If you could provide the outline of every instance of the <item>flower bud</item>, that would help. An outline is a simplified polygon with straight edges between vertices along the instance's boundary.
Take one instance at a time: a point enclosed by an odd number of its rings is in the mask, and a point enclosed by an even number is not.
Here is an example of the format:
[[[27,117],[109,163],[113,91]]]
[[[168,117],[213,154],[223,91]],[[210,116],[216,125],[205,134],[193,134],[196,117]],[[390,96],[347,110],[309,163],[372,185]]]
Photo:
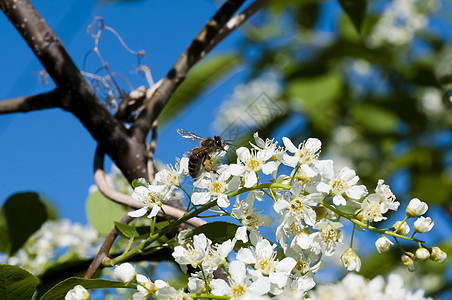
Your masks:
[[[437,262],[442,263],[447,259],[447,254],[438,247],[435,246],[430,248],[431,254],[430,259]]]
[[[359,271],[361,267],[361,261],[359,257],[356,253],[352,248],[349,248],[342,254],[341,258],[343,265],[348,271],[352,271],[354,270]]]
[[[123,263],[123,264],[116,266],[114,272],[114,277],[126,284],[128,284],[135,280],[136,276],[136,272],[134,266],[133,266],[129,263]]]
[[[362,222],[364,222],[365,218],[365,217],[363,213],[361,209],[356,216],[356,219]]]
[[[381,236],[375,243],[375,247],[376,245],[377,251],[380,253],[385,252],[394,244],[385,236]]]
[[[395,228],[397,234],[405,235],[409,233],[410,231],[410,229],[407,223],[405,221],[402,225],[401,221],[397,221],[393,224],[393,228]]]
[[[402,255],[401,260],[404,266],[405,265],[407,267],[410,272],[416,271],[415,270],[416,268],[414,262],[413,257],[414,259],[414,254],[410,252],[406,252],[406,253]]]
[[[416,258],[421,261],[425,261],[429,259],[430,257],[430,252],[425,248],[418,248],[415,254],[416,254]]]
[[[412,217],[420,216],[424,214],[428,209],[428,205],[424,202],[421,201],[417,198],[413,198],[409,203],[406,209],[406,215],[411,218]]]
[[[321,206],[319,206],[315,208],[316,216],[316,220],[318,221],[322,219],[327,215],[328,211],[325,207]]]
[[[65,300],[90,300],[90,295],[88,291],[82,286],[81,285],[77,285],[67,293],[65,297]]]
[[[434,221],[433,223],[430,217],[424,218],[426,217],[420,216],[414,223],[414,229],[416,232],[423,233],[430,231],[434,225]]]

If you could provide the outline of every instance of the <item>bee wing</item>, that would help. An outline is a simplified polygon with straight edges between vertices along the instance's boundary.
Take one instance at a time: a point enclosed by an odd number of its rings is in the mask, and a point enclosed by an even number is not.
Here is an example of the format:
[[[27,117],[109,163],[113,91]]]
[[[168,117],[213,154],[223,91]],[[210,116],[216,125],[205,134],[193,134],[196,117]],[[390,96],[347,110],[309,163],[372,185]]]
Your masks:
[[[192,151],[193,150],[189,150],[185,152],[183,156],[189,158],[190,158]]]
[[[203,138],[189,131],[182,129],[177,129],[177,132],[184,138],[188,140],[196,142],[202,140],[203,140]]]

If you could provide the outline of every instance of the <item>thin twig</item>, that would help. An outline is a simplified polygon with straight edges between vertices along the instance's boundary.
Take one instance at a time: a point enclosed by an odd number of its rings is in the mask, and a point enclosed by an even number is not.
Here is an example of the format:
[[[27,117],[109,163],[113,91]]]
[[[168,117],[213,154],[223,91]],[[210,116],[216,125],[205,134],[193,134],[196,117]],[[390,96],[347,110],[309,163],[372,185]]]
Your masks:
[[[146,137],[151,130],[153,121],[156,120],[163,108],[168,102],[172,94],[184,79],[188,71],[195,63],[199,61],[200,55],[217,35],[221,29],[231,18],[244,2],[244,0],[228,0],[223,5],[211,19],[207,23],[178,59],[172,68],[168,73],[155,93],[146,101],[145,106],[134,123],[131,129],[132,136],[138,141],[145,141]]]
[[[201,53],[199,57],[199,60],[209,53],[215,46],[236,29],[241,26],[241,25],[258,11],[266,4],[267,0],[255,0],[241,12],[229,20],[227,23]]]
[[[128,206],[132,208],[137,209],[144,207],[144,204],[137,201],[130,196],[119,192],[115,190],[110,188],[107,182],[105,177],[105,173],[103,167],[103,160],[104,154],[100,147],[97,147],[95,156],[94,161],[94,178],[100,192],[106,197],[111,200],[120,204]],[[167,214],[173,218],[178,219],[184,215],[185,211],[176,208],[167,204],[163,204],[162,208]],[[198,218],[192,218],[186,222],[196,227],[206,224],[206,222]]]
[[[105,240],[98,252],[96,256],[91,263],[83,278],[90,279],[94,277],[96,271],[102,266],[103,259],[108,258],[108,254],[118,234],[115,226]],[[134,219],[127,214],[118,222],[122,224],[127,224]]]

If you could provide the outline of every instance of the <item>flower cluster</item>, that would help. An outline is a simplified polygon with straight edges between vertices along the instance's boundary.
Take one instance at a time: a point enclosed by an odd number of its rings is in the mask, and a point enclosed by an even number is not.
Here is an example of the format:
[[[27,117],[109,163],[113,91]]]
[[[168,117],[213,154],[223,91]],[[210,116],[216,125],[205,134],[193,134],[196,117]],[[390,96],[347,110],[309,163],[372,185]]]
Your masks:
[[[5,263],[22,267],[35,274],[41,274],[53,264],[71,260],[72,259],[80,259],[92,257],[97,251],[98,246],[101,240],[96,230],[88,226],[83,226],[77,223],[73,224],[68,219],[62,219],[58,220],[45,222],[40,229],[33,234],[19,251],[12,256],[0,255],[0,263]]]
[[[134,217],[140,217],[145,215],[150,210],[148,217],[149,219],[157,215],[157,213],[161,211],[162,202],[172,200],[182,197],[174,192],[176,187],[180,186],[180,180],[182,176],[188,174],[188,158],[184,156],[181,160],[177,160],[175,168],[168,166],[168,169],[164,169],[156,174],[155,178],[151,184],[142,178],[137,180],[138,186],[133,190],[132,197],[136,200],[144,204],[142,208],[135,211],[129,212],[129,216]]]
[[[305,297],[315,285],[314,277],[317,271],[325,267],[324,258],[335,254],[344,242],[343,222],[351,222],[354,230],[363,231],[367,229],[381,235],[374,244],[379,252],[387,251],[393,244],[391,237],[401,248],[403,264],[413,271],[416,261],[430,260],[443,263],[447,256],[439,247],[425,248],[424,242],[408,235],[410,228],[407,219],[417,218],[413,226],[415,233],[425,233],[431,230],[434,224],[431,218],[424,216],[428,208],[427,204],[416,198],[412,200],[406,209],[406,217],[387,229],[378,229],[375,224],[387,219],[387,212],[398,210],[400,204],[388,185],[379,179],[373,192],[360,183],[355,171],[347,167],[336,169],[333,161],[320,159],[321,141],[313,137],[296,146],[289,138],[283,137],[284,148],[273,140],[264,140],[255,134],[251,149],[242,146],[236,150],[237,162],[229,164],[215,163],[214,172],[204,171],[194,182],[192,195],[183,190],[190,199],[191,204],[179,222],[185,221],[194,216],[202,217],[202,212],[209,210],[218,216],[229,216],[239,223],[233,233],[218,242],[203,233],[194,234],[186,230],[178,234],[172,255],[184,272],[190,271],[188,294],[161,283],[152,283],[143,277],[136,275],[126,277],[117,275],[124,282],[138,282],[141,287],[150,286],[140,291],[144,295],[168,299],[164,297],[190,297],[196,295],[227,297],[231,299],[264,298],[270,295],[288,299]],[[128,215],[143,216],[150,210],[149,218],[154,217],[160,209],[162,201],[170,199],[181,186],[182,177],[187,175],[187,157],[177,162],[176,168],[160,171],[152,183],[140,180],[132,195],[136,199],[144,203],[145,207]],[[360,271],[361,260],[353,248],[353,233],[350,245],[341,256],[342,265],[349,271]],[[262,236],[260,229],[277,220],[257,209],[268,201],[279,218],[274,237],[268,237],[272,242]],[[415,254],[405,251],[398,242],[401,238],[420,245]],[[152,240],[146,241],[147,245],[158,242],[158,236]],[[231,209],[231,197],[237,197]],[[234,259],[233,248],[237,251]],[[115,259],[120,262],[121,256]]]

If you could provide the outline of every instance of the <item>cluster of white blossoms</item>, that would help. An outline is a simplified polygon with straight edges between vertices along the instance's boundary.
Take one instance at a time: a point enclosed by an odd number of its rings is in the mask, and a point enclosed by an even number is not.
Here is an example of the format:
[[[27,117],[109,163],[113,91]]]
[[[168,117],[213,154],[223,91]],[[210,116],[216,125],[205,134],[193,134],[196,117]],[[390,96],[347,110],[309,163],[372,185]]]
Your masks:
[[[395,45],[404,45],[412,41],[416,33],[426,27],[428,23],[428,14],[438,9],[440,4],[439,0],[394,0],[389,3],[378,22],[371,33],[368,41],[370,46],[380,46],[385,43]]]
[[[151,184],[142,178],[137,181],[139,185],[134,190],[132,197],[139,202],[143,203],[145,207],[128,213],[130,217],[139,217],[143,216],[150,211],[148,218],[154,217],[161,211],[161,207],[164,201],[177,200],[183,196],[179,193],[175,192],[175,188],[180,187],[180,181],[182,177],[188,174],[188,158],[184,156],[181,160],[177,159],[175,168],[168,166],[168,169],[164,169],[156,174],[155,178]]]
[[[340,282],[333,284],[319,285],[315,291],[309,292],[309,299],[315,300],[318,299],[356,300],[367,299],[382,299],[401,300],[410,299],[414,300],[433,299],[424,297],[424,291],[420,289],[414,292],[404,289],[404,280],[400,275],[394,274],[389,275],[386,282],[382,276],[378,276],[371,280],[367,280],[363,277],[357,274],[349,273]]]
[[[56,263],[60,263],[77,258],[79,259],[91,257],[96,254],[101,240],[96,230],[89,226],[83,226],[77,223],[73,224],[67,219],[60,219],[58,220],[45,222],[40,229],[33,234],[19,251],[12,256],[0,255],[0,263],[5,263],[19,266],[29,271],[34,274],[41,274],[52,265]]]
[[[192,298],[225,297],[231,299],[267,299],[270,295],[282,299],[303,299],[315,285],[314,277],[317,272],[325,267],[324,256],[333,256],[344,242],[343,222],[353,222],[353,230],[361,231],[365,229],[376,232],[380,235],[375,244],[379,252],[387,251],[394,243],[388,238],[409,240],[420,246],[415,255],[401,248],[403,264],[410,270],[414,270],[414,262],[428,259],[442,263],[447,256],[439,247],[426,248],[423,241],[416,239],[413,234],[409,236],[410,226],[407,222],[410,218],[417,218],[413,226],[415,233],[424,233],[430,231],[434,224],[430,218],[424,216],[428,208],[427,204],[416,198],[411,200],[406,210],[406,217],[388,229],[378,229],[374,224],[387,219],[386,214],[399,208],[400,204],[388,186],[380,179],[371,193],[365,186],[359,184],[359,178],[353,170],[347,167],[335,170],[333,160],[320,160],[321,141],[315,138],[310,138],[296,146],[289,138],[283,137],[284,148],[273,140],[262,140],[256,132],[250,149],[243,147],[237,149],[237,162],[230,164],[223,164],[217,159],[207,162],[212,164],[211,172],[204,171],[193,183],[194,189],[191,195],[180,186],[183,177],[188,175],[188,158],[177,160],[176,166],[158,172],[151,183],[141,178],[132,195],[135,199],[144,203],[145,207],[128,215],[154,217],[160,211],[163,202],[173,197],[177,189],[182,189],[191,201],[185,216],[201,216],[200,212],[209,210],[223,217],[232,217],[239,225],[235,233],[222,243],[216,243],[203,233],[194,234],[191,230],[184,230],[177,235],[172,256],[184,272],[191,271],[186,290],[178,290],[161,281],[151,282],[146,276],[137,274],[132,266],[123,264],[116,267],[115,273],[117,278],[126,283],[138,283],[138,292],[134,294],[133,299],[146,299],[151,296],[161,299],[188,299]],[[271,207],[280,216],[274,237],[268,237],[272,242],[262,236],[260,229],[271,224],[273,219],[256,208],[260,203],[271,200]],[[361,260],[353,248],[353,233],[350,246],[341,256],[342,265],[349,271],[360,271]],[[229,200],[236,196],[234,206]],[[129,249],[127,257],[134,251]],[[157,240],[148,240],[148,244]]]

